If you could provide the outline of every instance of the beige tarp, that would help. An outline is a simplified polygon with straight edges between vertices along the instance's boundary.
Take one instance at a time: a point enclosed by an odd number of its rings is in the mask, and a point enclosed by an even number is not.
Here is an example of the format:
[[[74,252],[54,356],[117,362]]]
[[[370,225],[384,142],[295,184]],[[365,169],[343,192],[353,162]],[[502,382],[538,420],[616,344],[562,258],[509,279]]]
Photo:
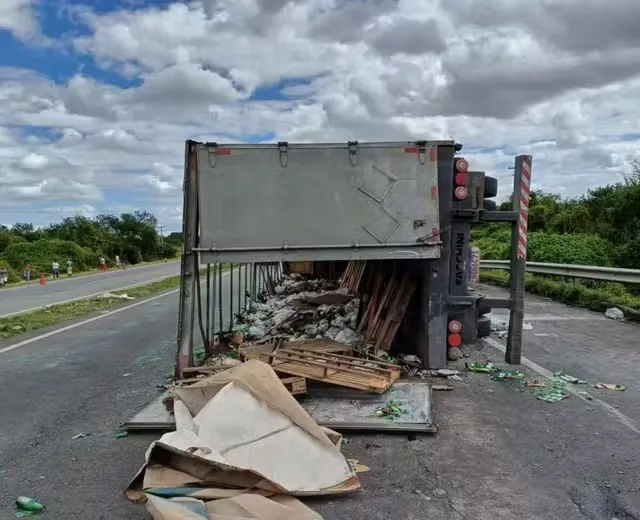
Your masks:
[[[319,426],[289,393],[270,366],[255,359],[207,378],[191,386],[176,389],[174,406],[176,429],[151,445],[146,456],[147,463],[128,491],[130,499],[141,499],[143,491],[148,496],[148,508],[156,520],[186,520],[190,518],[284,520],[320,518],[300,502],[287,495],[306,496],[349,493],[360,489],[358,478],[340,451],[340,435]]]

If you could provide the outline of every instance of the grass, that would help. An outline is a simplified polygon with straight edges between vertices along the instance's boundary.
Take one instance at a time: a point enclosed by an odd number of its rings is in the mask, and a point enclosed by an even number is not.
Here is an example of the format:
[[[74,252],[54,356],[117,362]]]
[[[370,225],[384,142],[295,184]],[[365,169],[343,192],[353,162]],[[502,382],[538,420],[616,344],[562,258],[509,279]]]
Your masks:
[[[115,297],[109,298],[96,298],[81,300],[64,304],[54,305],[32,312],[0,319],[0,339],[5,339],[62,322],[68,321],[100,311],[105,310],[136,301],[178,288],[180,281],[180,276],[175,276],[163,280],[112,293],[116,295],[126,294],[135,300],[129,300]]]
[[[624,285],[616,283],[584,281],[576,280],[571,281],[545,276],[535,275],[528,273],[526,277],[526,291],[531,293],[540,295],[567,304],[589,309],[596,312],[604,312],[607,308],[616,307],[624,312],[625,317],[633,321],[640,321],[640,297],[630,293]],[[505,287],[509,287],[509,272],[493,270],[481,271],[480,277],[482,281]]]

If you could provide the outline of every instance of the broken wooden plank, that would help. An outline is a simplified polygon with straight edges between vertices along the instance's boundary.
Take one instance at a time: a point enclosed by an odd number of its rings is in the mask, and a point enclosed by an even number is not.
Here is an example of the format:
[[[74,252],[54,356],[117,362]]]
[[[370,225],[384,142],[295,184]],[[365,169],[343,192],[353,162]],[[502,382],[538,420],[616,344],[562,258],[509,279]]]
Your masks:
[[[292,395],[298,395],[307,393],[306,383],[306,379],[304,377],[296,376],[291,376],[287,377],[281,377],[280,380]]]
[[[376,349],[380,350],[389,351],[391,347],[414,293],[415,285],[409,275],[405,275],[402,280],[388,313],[381,331],[376,340]]]

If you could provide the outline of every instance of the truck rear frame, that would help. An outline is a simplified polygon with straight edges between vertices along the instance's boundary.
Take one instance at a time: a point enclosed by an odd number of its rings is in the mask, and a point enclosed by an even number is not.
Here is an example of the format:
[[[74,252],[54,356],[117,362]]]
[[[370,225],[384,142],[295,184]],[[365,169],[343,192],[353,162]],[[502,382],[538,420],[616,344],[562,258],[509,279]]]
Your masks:
[[[496,180],[460,166],[467,162],[456,156],[462,147],[452,141],[425,141],[378,143],[298,144],[281,143],[260,145],[205,143],[186,141],[183,220],[184,242],[182,259],[176,375],[180,378],[193,363],[197,328],[207,349],[216,333],[224,330],[220,305],[223,299],[221,292],[222,264],[244,264],[244,298],[255,297],[257,285],[273,277],[262,277],[260,272],[280,273],[280,262],[355,260],[411,260],[412,268],[421,271],[419,324],[416,329],[417,351],[426,368],[445,367],[452,321],[461,325],[465,342],[477,341],[480,308],[510,308],[506,362],[519,365],[521,352],[526,248],[526,224],[531,164],[531,156],[517,156],[515,165],[513,206],[510,211],[496,211],[486,188]],[[492,300],[469,290],[470,227],[483,222],[506,222],[512,225],[510,298]],[[200,269],[203,264],[207,266],[205,300],[203,304]],[[243,296],[238,288],[236,305]],[[233,315],[234,301],[232,294],[230,305]]]

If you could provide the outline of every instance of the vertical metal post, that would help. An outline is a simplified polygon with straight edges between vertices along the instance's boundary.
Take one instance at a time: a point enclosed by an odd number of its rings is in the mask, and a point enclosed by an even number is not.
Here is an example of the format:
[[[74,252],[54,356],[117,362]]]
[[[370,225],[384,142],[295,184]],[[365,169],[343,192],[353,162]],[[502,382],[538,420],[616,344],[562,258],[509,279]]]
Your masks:
[[[222,262],[218,262],[218,306],[219,314],[217,328],[219,338],[222,334],[223,328],[223,267],[224,267]]]
[[[513,211],[519,214],[519,219],[512,224],[512,238],[510,260],[510,291],[511,307],[505,357],[505,361],[510,364],[521,364],[522,338],[524,311],[525,283],[527,244],[527,233],[532,159],[531,155],[521,155],[515,158],[514,187],[512,200],[513,206]]]
[[[217,299],[217,293],[216,289],[217,279],[217,271],[218,267],[215,262],[212,266],[212,285],[211,289],[212,293],[210,315],[210,324],[211,328],[210,332],[210,336],[213,341],[216,335],[215,330],[216,311]]]
[[[247,307],[247,297],[249,289],[249,279],[248,274],[249,264],[245,262],[244,267],[244,288],[243,307],[243,311],[246,311]]]
[[[184,244],[181,262],[181,273],[178,332],[178,348],[176,356],[176,378],[182,378],[184,369],[192,365],[193,361],[193,339],[194,331],[196,283],[196,272],[199,267],[199,261],[198,256],[194,250],[196,246],[198,229],[197,214],[198,195],[197,186],[198,164],[198,145],[192,141],[187,141],[185,151],[185,172],[183,192],[183,236]]]
[[[238,278],[237,299],[237,314],[241,314],[242,294],[242,265],[241,263],[238,267]]]
[[[211,274],[211,265],[212,264],[208,263],[206,269],[206,280],[205,311],[205,329],[206,343],[205,348],[208,349],[211,347],[211,338],[212,340],[211,331]]]
[[[258,289],[258,267],[257,263],[253,263],[253,280],[252,297],[253,301],[257,301]]]
[[[230,314],[229,319],[229,326],[228,331],[233,331],[233,300],[234,302],[233,295],[234,289],[233,285],[234,281],[234,264],[230,264],[229,283],[229,310]]]
[[[436,169],[438,181],[438,193],[437,200],[426,199],[434,204],[439,204],[439,229],[432,230],[431,240],[441,242],[440,257],[434,260],[421,260],[422,287],[420,293],[420,324],[418,340],[418,354],[426,368],[438,369],[446,367],[447,359],[447,333],[448,299],[451,249],[451,219],[453,195],[453,159],[455,152],[454,146],[440,146],[429,148],[429,159],[426,163],[427,168]]]

